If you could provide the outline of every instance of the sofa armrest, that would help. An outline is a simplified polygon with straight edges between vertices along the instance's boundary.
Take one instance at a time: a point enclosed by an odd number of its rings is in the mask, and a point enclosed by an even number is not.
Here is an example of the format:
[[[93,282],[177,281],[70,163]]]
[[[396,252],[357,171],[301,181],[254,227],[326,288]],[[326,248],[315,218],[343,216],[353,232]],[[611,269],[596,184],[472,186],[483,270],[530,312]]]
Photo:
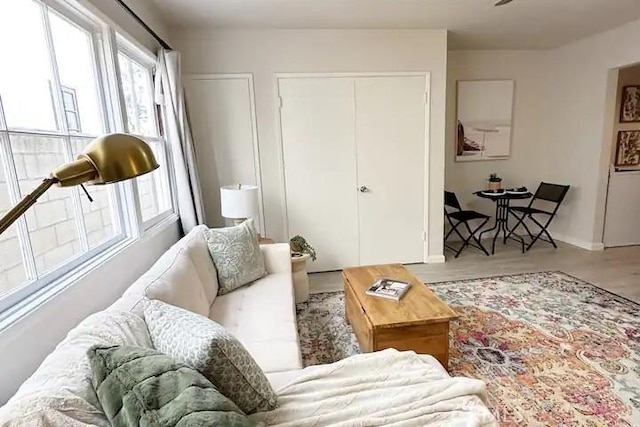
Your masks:
[[[274,273],[287,273],[291,274],[291,256],[289,243],[279,243],[277,244],[269,244],[260,246],[264,258],[267,271],[271,274]]]

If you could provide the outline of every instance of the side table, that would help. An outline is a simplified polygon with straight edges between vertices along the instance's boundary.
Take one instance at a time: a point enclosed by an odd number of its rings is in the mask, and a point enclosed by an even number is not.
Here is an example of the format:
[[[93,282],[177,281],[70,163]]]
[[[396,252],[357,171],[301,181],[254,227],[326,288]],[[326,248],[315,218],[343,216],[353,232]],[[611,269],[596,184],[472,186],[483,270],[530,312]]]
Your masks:
[[[309,254],[292,254],[291,258],[292,266],[292,271],[294,286],[296,303],[299,303],[307,301],[309,296],[309,281],[307,271],[306,263],[310,256]]]

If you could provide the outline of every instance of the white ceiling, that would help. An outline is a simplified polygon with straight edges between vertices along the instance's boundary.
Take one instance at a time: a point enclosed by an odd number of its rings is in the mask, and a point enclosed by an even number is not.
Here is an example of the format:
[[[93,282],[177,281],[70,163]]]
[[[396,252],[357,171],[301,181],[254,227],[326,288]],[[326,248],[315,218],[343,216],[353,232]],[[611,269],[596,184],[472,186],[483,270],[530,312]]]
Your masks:
[[[349,29],[356,28],[379,29],[449,29],[452,49],[542,49],[556,47],[569,42],[640,18],[640,0],[515,0],[510,4],[494,8],[495,0],[154,0],[170,25],[180,27],[315,29]]]

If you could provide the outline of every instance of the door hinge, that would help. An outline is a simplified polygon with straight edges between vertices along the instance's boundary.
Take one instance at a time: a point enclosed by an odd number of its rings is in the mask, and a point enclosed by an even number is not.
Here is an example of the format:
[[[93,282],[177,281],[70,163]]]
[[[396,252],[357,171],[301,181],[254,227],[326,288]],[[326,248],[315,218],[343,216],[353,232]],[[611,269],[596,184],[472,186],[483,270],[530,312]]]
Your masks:
[[[425,231],[423,231],[422,235],[423,241],[426,241],[427,239],[427,232]]]
[[[429,103],[429,94],[430,93],[426,92],[424,94],[424,101],[425,105],[428,105]]]
[[[283,105],[283,100],[282,96],[278,96],[279,102],[279,108],[282,109]]]

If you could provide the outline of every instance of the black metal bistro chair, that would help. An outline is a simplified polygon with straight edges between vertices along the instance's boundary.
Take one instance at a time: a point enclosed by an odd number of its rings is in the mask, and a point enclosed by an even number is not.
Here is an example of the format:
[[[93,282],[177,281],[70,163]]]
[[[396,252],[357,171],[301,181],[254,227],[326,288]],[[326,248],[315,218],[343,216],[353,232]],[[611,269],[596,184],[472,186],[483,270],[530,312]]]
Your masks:
[[[509,236],[522,224],[532,240],[526,248],[527,251],[539,240],[552,244],[555,249],[557,246],[547,229],[551,223],[571,186],[567,185],[561,185],[542,182],[536,191],[528,206],[511,206],[508,212],[519,220],[510,231]],[[535,237],[525,222],[527,218],[541,229]],[[551,208],[548,209],[534,208],[534,204],[538,205],[545,204]],[[534,216],[546,217],[546,220],[543,219],[539,220]],[[541,236],[545,235],[548,239]]]
[[[480,250],[488,256],[490,255],[476,235],[476,233],[489,221],[490,217],[484,214],[471,210],[462,210],[462,209],[454,192],[445,191],[444,201],[445,206],[444,210],[445,216],[452,227],[446,235],[444,239],[444,244],[445,248],[454,251],[456,259],[467,246],[471,246]],[[462,241],[461,247],[457,249],[447,244],[448,238],[455,232]],[[465,238],[458,229],[459,225],[464,225],[468,233],[468,237]],[[474,229],[470,228],[469,221],[482,220],[479,226]],[[447,207],[451,208],[451,211],[447,210]]]

